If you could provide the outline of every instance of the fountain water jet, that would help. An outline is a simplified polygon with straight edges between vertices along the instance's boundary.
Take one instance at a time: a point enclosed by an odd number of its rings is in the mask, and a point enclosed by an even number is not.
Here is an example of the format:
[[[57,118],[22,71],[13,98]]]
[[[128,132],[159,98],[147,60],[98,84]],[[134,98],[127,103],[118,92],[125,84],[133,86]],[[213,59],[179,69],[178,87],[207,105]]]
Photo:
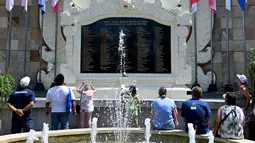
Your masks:
[[[214,143],[214,138],[213,131],[210,131],[209,134],[209,143]]]
[[[27,138],[26,143],[34,143],[34,141],[40,140],[36,137],[35,132],[35,130],[30,130],[30,131]]]
[[[91,143],[96,143],[97,127],[97,123],[98,119],[97,118],[93,118],[92,121],[91,135]]]
[[[189,143],[196,143],[195,139],[196,131],[195,131],[192,123],[188,123],[188,129],[189,139]]]
[[[152,121],[148,118],[146,118],[145,121],[145,127],[146,125],[145,132],[145,139],[146,143],[149,143],[149,140],[151,135],[150,131],[151,127],[151,123],[149,122]]]
[[[42,136],[41,141],[43,143],[48,143],[48,136],[49,128],[49,124],[43,123],[43,129],[41,133],[41,138]]]

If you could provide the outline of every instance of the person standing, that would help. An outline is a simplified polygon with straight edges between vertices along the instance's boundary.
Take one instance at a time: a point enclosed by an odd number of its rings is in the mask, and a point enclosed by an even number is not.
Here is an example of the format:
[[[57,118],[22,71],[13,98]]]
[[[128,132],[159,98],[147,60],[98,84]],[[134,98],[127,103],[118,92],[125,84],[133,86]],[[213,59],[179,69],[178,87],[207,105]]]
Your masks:
[[[13,111],[12,115],[12,119],[11,123],[12,123],[11,129],[11,133],[20,133],[22,130],[23,128],[23,132],[29,132],[31,128],[32,130],[33,128],[32,108],[34,106],[35,100],[35,93],[31,90],[28,87],[30,82],[30,78],[27,76],[20,80],[20,87],[14,90],[11,94],[7,102],[8,102],[8,107]]]
[[[249,129],[248,127],[249,119],[251,111],[250,104],[251,96],[249,92],[248,85],[248,81],[246,76],[242,74],[238,74],[236,75],[238,79],[237,83],[238,87],[238,91],[236,95],[236,105],[240,107],[243,111],[245,116],[245,123],[246,123],[244,127],[244,134],[246,139],[249,138]]]
[[[129,88],[129,93],[131,97],[130,98],[128,102],[128,111],[129,121],[132,126],[133,120],[135,124],[135,127],[139,127],[138,116],[140,112],[141,114],[141,109],[139,95],[138,97],[136,86],[132,85]]]
[[[196,134],[207,134],[209,131],[208,124],[209,126],[210,120],[211,112],[209,107],[207,103],[201,100],[200,99],[202,95],[202,88],[197,86],[194,86],[192,90],[192,98],[188,100],[187,100],[182,104],[181,115],[182,116],[185,123],[186,132],[188,132],[188,128],[187,125],[188,123],[192,123],[196,131]]]
[[[93,97],[96,91],[96,90],[93,85],[92,85],[90,81],[84,81],[82,85],[84,85],[84,89],[76,88],[76,90],[81,96],[80,106],[81,108],[80,114],[81,112],[80,119],[80,127],[83,128],[84,128],[84,121],[85,115],[87,118],[87,122],[88,128],[91,128],[92,112],[93,114],[94,108]]]
[[[236,106],[236,92],[230,92],[223,95],[224,100],[225,98],[226,105],[222,106],[218,109],[214,126],[214,136],[218,136],[225,139],[243,139],[244,137],[244,131],[243,127],[245,124],[245,119],[243,111],[240,107]]]
[[[153,127],[153,129],[158,130],[174,129],[178,124],[178,119],[177,121],[178,112],[175,103],[172,99],[166,97],[167,93],[167,89],[164,87],[160,87],[159,92],[158,90],[159,98],[153,101],[152,104],[152,115],[153,123],[152,121]]]
[[[61,74],[60,74],[56,76],[55,81],[55,86],[49,89],[46,96],[46,114],[49,115],[50,111],[50,103],[51,105],[51,130],[57,130],[58,128],[59,122],[61,126],[61,129],[69,129],[69,114],[67,110],[67,97],[69,93],[71,95],[72,107],[72,112],[75,116],[76,115],[76,111],[75,98],[74,94],[71,89],[64,85],[64,76]]]

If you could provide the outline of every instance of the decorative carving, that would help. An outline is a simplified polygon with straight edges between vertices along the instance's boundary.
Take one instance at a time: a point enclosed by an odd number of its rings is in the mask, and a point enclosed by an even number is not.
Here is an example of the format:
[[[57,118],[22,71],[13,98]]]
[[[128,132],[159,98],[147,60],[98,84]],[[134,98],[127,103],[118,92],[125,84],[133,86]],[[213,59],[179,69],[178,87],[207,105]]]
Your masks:
[[[122,10],[129,10],[135,8],[133,0],[120,0],[120,6]]]
[[[176,79],[176,84],[181,85],[190,84],[192,79],[192,69],[190,65],[186,65],[184,69],[180,71]]]
[[[206,1],[199,1],[199,8],[197,14],[196,12],[198,18],[197,21],[197,45],[198,43],[197,50],[197,63],[199,64],[203,64],[209,62],[211,59],[211,47],[206,47],[207,45],[210,41],[210,28],[211,30],[210,23],[210,9],[208,9],[208,2]],[[192,34],[188,42],[187,43],[187,61],[190,66],[191,64],[192,70],[192,75],[196,75],[195,74],[195,66],[194,45],[194,32],[192,32]],[[210,74],[204,74],[202,68],[198,66],[198,82],[202,87],[204,91],[208,91],[208,87],[211,82],[211,78],[207,76]],[[182,4],[182,8],[184,6],[185,0],[181,0]],[[194,76],[193,76],[193,83],[195,78]],[[194,29],[191,30],[194,31]]]
[[[67,64],[62,64],[60,67],[60,73],[62,73],[64,75],[66,84],[75,84],[76,82],[76,77],[71,70],[68,70],[71,68],[68,68]]]
[[[41,73],[41,81],[44,85],[45,89],[49,89],[50,87],[50,86],[54,80],[54,71],[53,70],[47,73],[46,72],[42,70]],[[37,79],[39,82],[39,71],[37,74]]]

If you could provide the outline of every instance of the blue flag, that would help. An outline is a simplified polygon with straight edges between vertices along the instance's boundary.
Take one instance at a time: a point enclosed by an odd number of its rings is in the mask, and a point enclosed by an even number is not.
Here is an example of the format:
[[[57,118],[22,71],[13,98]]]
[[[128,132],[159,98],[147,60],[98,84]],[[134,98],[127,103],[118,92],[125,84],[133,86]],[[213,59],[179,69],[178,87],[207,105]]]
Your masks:
[[[41,11],[41,15],[45,15],[44,14],[46,10],[46,4],[47,0],[38,0],[38,5]]]
[[[239,5],[243,12],[245,10],[245,6],[246,0],[238,0]]]
[[[68,89],[67,102],[67,113],[70,114],[72,113],[72,105],[71,92],[69,87]]]

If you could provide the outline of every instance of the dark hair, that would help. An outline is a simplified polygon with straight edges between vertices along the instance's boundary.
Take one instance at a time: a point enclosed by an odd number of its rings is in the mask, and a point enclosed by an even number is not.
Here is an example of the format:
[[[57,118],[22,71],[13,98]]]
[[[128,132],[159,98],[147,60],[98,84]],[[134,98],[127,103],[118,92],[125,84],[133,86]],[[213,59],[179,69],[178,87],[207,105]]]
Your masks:
[[[201,98],[202,94],[202,88],[198,86],[196,86],[192,88],[192,96],[196,98]]]
[[[167,89],[163,86],[161,87],[160,88],[158,91],[159,96],[163,98],[165,98],[167,94]]]
[[[131,95],[133,95],[133,96],[137,94],[136,86],[135,85],[131,85],[129,88],[129,91],[131,91]]]
[[[58,85],[63,85],[64,81],[64,76],[61,74],[60,74],[56,76],[55,80],[55,84]]]
[[[237,92],[227,92],[225,96],[226,102],[228,105],[236,105],[236,96]]]

